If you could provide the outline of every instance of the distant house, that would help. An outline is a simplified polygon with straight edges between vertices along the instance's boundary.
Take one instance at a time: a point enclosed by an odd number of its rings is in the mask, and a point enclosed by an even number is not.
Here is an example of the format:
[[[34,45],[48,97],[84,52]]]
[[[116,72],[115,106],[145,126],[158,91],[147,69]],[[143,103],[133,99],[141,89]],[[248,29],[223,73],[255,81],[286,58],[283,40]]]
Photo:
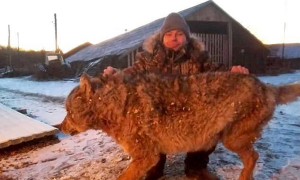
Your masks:
[[[242,65],[250,69],[251,73],[259,73],[264,71],[265,60],[269,52],[269,50],[253,35],[239,23],[230,16],[215,3],[211,0],[179,12],[186,20],[190,28],[192,33],[199,37],[204,43],[210,55],[210,61],[218,63],[222,63],[229,68],[233,65]],[[165,18],[161,18],[131,31],[110,39],[88,47],[74,54],[65,60],[72,64],[87,64],[84,69],[87,71],[93,67],[100,71],[108,65],[119,68],[124,68],[130,66],[134,63],[136,53],[141,50],[141,46],[145,38],[159,30]]]
[[[299,59],[300,57],[300,43],[291,43],[289,44],[275,44],[267,45],[267,46],[270,50],[269,58],[270,57],[274,57],[272,58],[278,57],[276,58],[291,59]]]
[[[267,45],[270,51],[270,53],[268,56],[266,63],[267,69],[274,69],[278,70],[283,69],[283,70],[288,69],[286,70],[296,69],[300,69],[300,43],[291,43],[289,44],[275,44]]]

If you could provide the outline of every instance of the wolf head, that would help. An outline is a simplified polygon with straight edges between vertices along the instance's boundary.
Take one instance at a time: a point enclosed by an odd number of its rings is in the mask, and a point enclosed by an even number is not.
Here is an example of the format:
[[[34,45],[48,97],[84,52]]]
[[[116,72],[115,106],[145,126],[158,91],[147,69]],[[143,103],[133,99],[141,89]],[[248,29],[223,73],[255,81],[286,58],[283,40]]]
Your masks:
[[[89,77],[87,74],[83,74],[80,78],[80,82],[78,86],[71,91],[66,100],[65,106],[67,114],[60,126],[61,132],[68,134],[76,134],[80,132],[83,132],[89,129],[99,129],[106,130],[110,124],[112,120],[110,115],[112,112],[116,113],[120,113],[123,106],[124,106],[126,93],[126,89],[123,82],[124,78],[124,73],[118,73],[108,77],[100,75],[100,76],[93,78]]]
[[[74,88],[68,96],[66,100],[65,106],[67,113],[67,114],[60,126],[60,130],[64,133],[73,135],[78,133],[81,132],[91,129],[91,122],[93,118],[93,114],[91,110],[91,103],[93,95],[95,91],[95,86],[99,86],[103,85],[103,81],[102,83],[100,78],[99,81],[93,80],[87,75],[83,74],[80,79],[80,85],[75,88]]]

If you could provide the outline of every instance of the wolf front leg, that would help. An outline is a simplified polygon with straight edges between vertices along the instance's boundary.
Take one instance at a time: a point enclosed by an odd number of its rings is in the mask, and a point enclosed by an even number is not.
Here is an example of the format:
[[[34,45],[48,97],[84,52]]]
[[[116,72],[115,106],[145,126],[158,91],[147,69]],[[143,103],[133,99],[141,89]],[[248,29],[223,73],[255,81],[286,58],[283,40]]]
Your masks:
[[[117,179],[118,180],[141,180],[151,168],[157,164],[159,160],[159,154],[157,155],[148,155],[144,157],[134,158],[127,168]]]

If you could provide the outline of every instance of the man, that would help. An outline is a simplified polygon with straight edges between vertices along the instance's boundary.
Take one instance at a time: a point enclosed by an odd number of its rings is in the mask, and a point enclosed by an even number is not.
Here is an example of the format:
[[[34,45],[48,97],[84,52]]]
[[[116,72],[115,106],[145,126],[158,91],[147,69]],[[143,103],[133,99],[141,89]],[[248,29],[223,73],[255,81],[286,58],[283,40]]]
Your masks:
[[[166,18],[159,32],[145,40],[143,47],[144,51],[137,54],[136,57],[137,61],[132,65],[134,66],[124,69],[123,71],[134,74],[147,72],[165,74],[182,74],[186,75],[204,72],[225,70],[222,65],[216,65],[205,61],[209,58],[204,48],[203,44],[195,38],[190,36],[190,29],[183,17],[177,13],[171,13]],[[214,151],[215,147],[208,151],[203,151],[188,153],[185,160],[185,174],[190,177],[192,176],[202,180],[213,180],[218,178],[207,170],[207,165],[209,162],[209,155]],[[162,154],[160,160],[156,166],[151,169],[147,175],[146,180],[155,180],[160,178],[163,174],[164,165],[166,161],[166,155]],[[249,73],[248,69],[240,66],[235,66],[231,68],[231,72]],[[104,71],[104,75],[107,75],[115,73],[116,69],[108,66]]]

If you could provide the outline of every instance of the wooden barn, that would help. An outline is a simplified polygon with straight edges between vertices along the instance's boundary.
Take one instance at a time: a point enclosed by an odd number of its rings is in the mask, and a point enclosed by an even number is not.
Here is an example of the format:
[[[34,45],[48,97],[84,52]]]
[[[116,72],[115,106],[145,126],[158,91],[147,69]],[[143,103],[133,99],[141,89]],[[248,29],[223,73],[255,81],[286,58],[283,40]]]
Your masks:
[[[246,29],[223,10],[211,0],[179,12],[186,20],[191,29],[191,33],[199,37],[204,43],[210,55],[210,61],[223,64],[228,67],[235,65],[241,65],[247,67],[251,73],[261,73],[265,71],[265,60],[269,52],[265,45],[260,41]],[[130,66],[134,63],[136,53],[141,50],[141,46],[145,38],[159,30],[165,18],[161,18],[136,29],[100,43],[85,48],[66,59],[73,67],[78,68],[93,75],[100,72],[109,65],[118,68],[124,68]]]

